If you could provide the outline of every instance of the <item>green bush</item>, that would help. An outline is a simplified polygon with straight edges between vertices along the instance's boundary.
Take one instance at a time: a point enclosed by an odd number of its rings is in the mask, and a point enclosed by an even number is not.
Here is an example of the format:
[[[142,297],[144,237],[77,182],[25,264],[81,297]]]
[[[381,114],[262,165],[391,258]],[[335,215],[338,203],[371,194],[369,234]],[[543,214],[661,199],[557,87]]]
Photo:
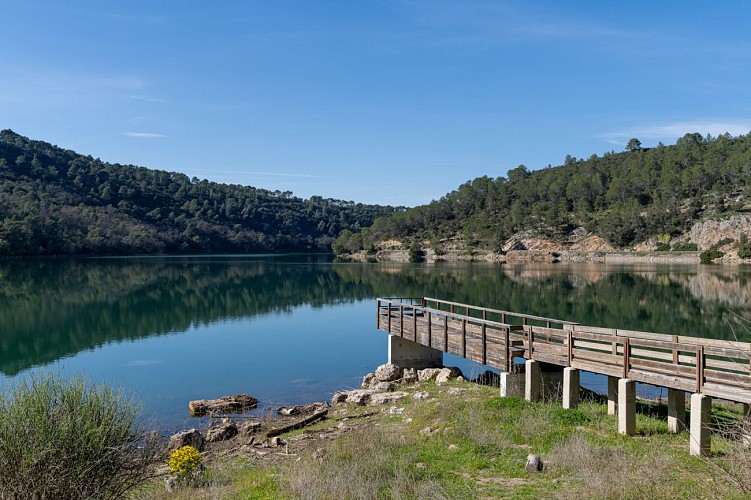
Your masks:
[[[710,249],[703,251],[700,255],[700,260],[702,264],[708,264],[713,263],[714,259],[722,257],[724,253],[720,251],[713,245]]]
[[[655,251],[661,252],[664,251],[670,251],[671,248],[669,243],[665,243],[661,242],[657,244]]]
[[[108,386],[95,385],[80,377],[65,379],[58,375],[49,374],[32,377],[7,388],[0,396],[0,497],[12,499],[29,498],[118,498],[152,476],[152,466],[160,457],[160,448],[156,437],[148,437],[139,423],[140,406],[121,392]]]
[[[673,246],[672,249],[674,251],[698,251],[698,245],[693,242],[687,241],[683,243],[678,245]]]

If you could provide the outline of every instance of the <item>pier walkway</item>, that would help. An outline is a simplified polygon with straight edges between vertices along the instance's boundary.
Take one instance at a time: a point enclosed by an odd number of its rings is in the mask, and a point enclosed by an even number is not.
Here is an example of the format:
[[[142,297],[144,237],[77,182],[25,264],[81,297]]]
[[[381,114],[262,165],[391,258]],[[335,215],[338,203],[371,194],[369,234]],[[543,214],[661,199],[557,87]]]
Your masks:
[[[574,408],[578,399],[580,370],[608,376],[609,413],[617,413],[619,431],[625,434],[635,434],[635,382],[668,388],[668,425],[671,432],[679,432],[686,427],[685,392],[691,393],[691,454],[708,454],[710,445],[711,401],[716,398],[744,404],[746,411],[751,403],[751,343],[588,326],[563,320],[480,307],[425,297],[417,298],[377,298],[377,328],[389,333],[389,361],[406,366],[424,366],[441,363],[444,351],[501,370],[501,395],[522,395],[529,400],[539,399],[548,387],[562,386],[563,407]]]

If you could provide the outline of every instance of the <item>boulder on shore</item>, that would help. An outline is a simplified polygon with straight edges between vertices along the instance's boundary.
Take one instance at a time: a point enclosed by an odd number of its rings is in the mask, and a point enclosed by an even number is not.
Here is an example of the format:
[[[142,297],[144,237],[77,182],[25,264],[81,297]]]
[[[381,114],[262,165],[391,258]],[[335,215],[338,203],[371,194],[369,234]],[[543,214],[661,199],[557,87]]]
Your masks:
[[[391,382],[400,379],[402,376],[402,370],[399,366],[392,364],[383,364],[376,369],[375,376],[378,382]]]
[[[192,446],[200,452],[204,449],[204,439],[201,433],[197,429],[193,428],[191,429],[182,431],[171,436],[168,446],[168,452],[170,453],[184,446]]]
[[[418,378],[419,382],[427,382],[435,379],[442,370],[438,368],[427,368],[418,371]]]
[[[463,375],[460,369],[456,367],[445,367],[440,370],[435,379],[437,384],[440,385],[450,380],[456,379]]]
[[[238,427],[234,422],[225,418],[219,426],[209,428],[206,437],[206,441],[211,442],[215,442],[229,440],[238,434]]]

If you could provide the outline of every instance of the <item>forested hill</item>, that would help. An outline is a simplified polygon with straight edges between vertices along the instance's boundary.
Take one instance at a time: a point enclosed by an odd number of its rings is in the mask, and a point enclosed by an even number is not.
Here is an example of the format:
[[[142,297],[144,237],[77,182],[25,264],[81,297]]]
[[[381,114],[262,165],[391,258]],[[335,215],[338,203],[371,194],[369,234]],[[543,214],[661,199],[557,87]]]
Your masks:
[[[435,247],[442,241],[460,236],[469,248],[500,249],[506,239],[517,233],[528,231],[553,240],[565,238],[574,228],[583,228],[604,238],[616,247],[626,247],[652,237],[665,241],[685,231],[702,218],[723,216],[751,208],[751,135],[732,137],[726,134],[715,138],[687,133],[674,145],[643,149],[637,139],[632,139],[624,152],[593,156],[585,160],[568,157],[564,165],[529,172],[523,165],[509,171],[506,178],[481,177],[466,183],[437,201],[376,220],[372,227],[356,234],[344,233],[334,244],[336,253],[347,253],[361,248],[370,249],[387,240],[423,245],[426,240]]]
[[[330,251],[330,243],[343,230],[357,231],[372,224],[373,219],[393,212],[394,208],[315,197],[305,200],[283,192],[209,182],[181,174],[133,166],[108,163],[4,130],[0,134],[0,255],[123,254],[235,252]]]

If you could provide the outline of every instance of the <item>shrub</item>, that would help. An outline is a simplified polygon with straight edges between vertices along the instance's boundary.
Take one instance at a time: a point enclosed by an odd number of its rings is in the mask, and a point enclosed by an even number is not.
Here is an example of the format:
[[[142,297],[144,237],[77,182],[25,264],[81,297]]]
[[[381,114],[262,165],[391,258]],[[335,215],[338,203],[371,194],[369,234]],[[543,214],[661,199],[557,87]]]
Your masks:
[[[200,453],[194,446],[186,445],[172,452],[168,463],[170,472],[178,481],[189,482],[196,474],[199,471],[201,459]]]
[[[700,260],[702,264],[708,264],[713,263],[714,259],[722,257],[724,253],[720,251],[713,245],[710,249],[703,251],[700,255]]]
[[[159,459],[160,449],[156,437],[148,436],[138,422],[140,406],[119,391],[107,386],[95,385],[80,377],[64,379],[58,375],[49,374],[32,377],[7,388],[0,396],[0,489],[2,498],[117,498],[152,476],[152,465]]]
[[[751,244],[748,240],[748,237],[745,233],[741,235],[738,245],[738,250],[737,254],[739,258],[746,259],[751,258]]]
[[[425,254],[421,247],[418,243],[413,243],[409,249],[409,262],[417,263],[418,262],[423,262]]]
[[[674,251],[698,251],[698,245],[693,242],[687,241],[683,243],[673,246],[672,249]]]
[[[670,251],[670,247],[669,243],[665,243],[662,242],[658,243],[655,249],[655,251],[661,252],[664,251]]]

